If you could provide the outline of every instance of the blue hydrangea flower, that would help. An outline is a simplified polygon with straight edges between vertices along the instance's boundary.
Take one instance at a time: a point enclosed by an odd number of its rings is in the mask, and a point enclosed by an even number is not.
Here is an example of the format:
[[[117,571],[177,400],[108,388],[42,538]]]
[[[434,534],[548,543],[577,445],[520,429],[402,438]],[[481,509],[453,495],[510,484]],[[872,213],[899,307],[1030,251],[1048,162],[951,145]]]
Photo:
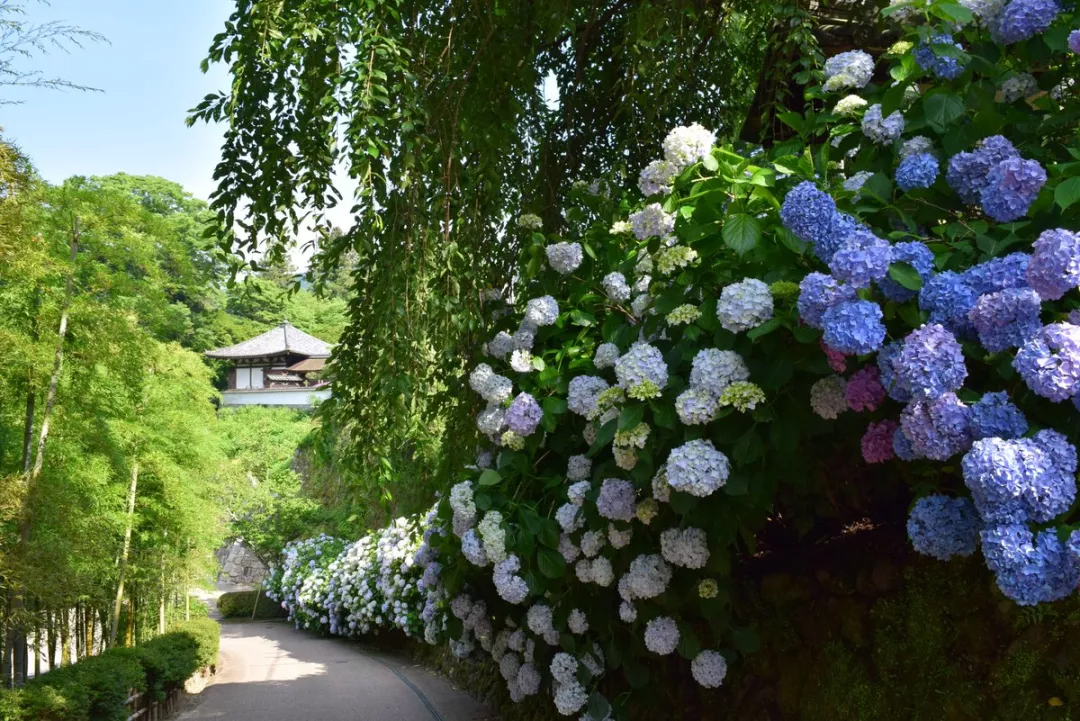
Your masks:
[[[988,173],[994,167],[1008,158],[1019,157],[1019,153],[1011,143],[1002,135],[988,137],[981,141],[974,152],[962,152],[955,155],[950,159],[945,179],[949,185],[965,203],[972,204],[979,202],[982,190],[985,186]]]
[[[1033,605],[1055,601],[1071,595],[1080,581],[1080,566],[1069,549],[1052,530],[1041,531],[1036,538],[1027,526],[1019,523],[986,528],[981,534],[983,552],[988,568],[994,572],[999,587],[1004,595],[1020,605]]]
[[[780,213],[782,225],[804,241],[816,245],[835,231],[838,214],[834,200],[827,194],[821,191],[811,181],[804,181],[791,190],[785,197]]]
[[[983,346],[990,352],[997,352],[1010,348],[1016,348],[1025,344],[1041,327],[1040,315],[1041,301],[1039,294],[1029,288],[1012,288],[980,296],[969,314],[969,319],[972,323]]]
[[[974,438],[979,439],[995,437],[1006,439],[1021,438],[1028,431],[1028,422],[1020,409],[1009,400],[1008,394],[1004,391],[986,393],[981,399],[971,406],[971,425]]]
[[[874,302],[862,300],[853,300],[843,302],[828,309],[823,316],[824,341],[832,348],[846,354],[859,355],[876,351],[882,346],[886,333],[886,329],[882,321],[883,315],[881,308]]]
[[[958,399],[954,393],[948,392],[931,401],[912,400],[901,414],[901,429],[909,441],[915,454],[934,460],[943,461],[966,450],[971,444],[970,409]]]
[[[1080,235],[1063,229],[1051,229],[1043,232],[1034,243],[1032,256],[1026,270],[1026,279],[1030,286],[1045,300],[1057,300],[1073,288],[1080,286]]]
[[[882,145],[891,143],[903,133],[905,126],[905,119],[898,109],[886,117],[882,117],[882,106],[878,103],[870,106],[864,113],[861,125],[864,135],[874,143]]]
[[[907,524],[907,532],[913,547],[918,552],[944,561],[956,556],[969,556],[975,552],[979,539],[981,523],[971,500],[940,495],[932,495],[919,499],[912,507]]]
[[[927,324],[911,333],[905,338],[900,352],[892,362],[897,384],[911,393],[915,399],[931,400],[960,388],[968,375],[961,347],[954,335],[940,325]]]
[[[1068,46],[1071,52],[1075,54],[1080,54],[1080,30],[1072,30],[1068,37]]]
[[[905,157],[897,167],[895,178],[897,185],[906,192],[916,188],[929,188],[933,183],[939,172],[939,163],[936,157],[929,153],[921,153]]]
[[[797,303],[797,309],[802,320],[810,326],[818,329],[822,329],[822,317],[826,310],[842,302],[855,299],[857,293],[853,287],[840,283],[830,276],[819,272],[814,272],[807,275],[800,284],[800,293]]]
[[[874,235],[870,230],[856,229],[843,242],[829,261],[830,270],[836,279],[847,283],[856,288],[866,287],[874,280],[885,277],[892,256],[890,243]]]
[[[931,37],[931,44],[921,43],[914,49],[914,56],[916,63],[924,70],[929,70],[938,78],[949,80],[956,78],[961,74],[966,66],[961,64],[960,59],[943,55],[939,56],[932,45],[945,45],[950,44],[962,51],[962,47],[959,43],[955,43],[952,36],[947,34],[936,34]]]
[[[991,36],[999,43],[1007,45],[1025,40],[1045,31],[1055,20],[1061,9],[1056,0],[1011,0],[990,25]]]
[[[865,225],[861,224],[851,215],[844,213],[837,213],[832,229],[827,235],[814,244],[814,253],[819,259],[828,264],[834,255],[844,242],[851,234],[860,229],[867,230]]]
[[[903,349],[903,344],[898,341],[894,341],[880,350],[877,357],[877,362],[880,373],[879,380],[891,399],[905,403],[912,399],[911,391],[901,380],[896,371],[896,363]]]
[[[994,166],[986,176],[986,184],[980,195],[981,204],[984,212],[998,222],[1010,222],[1023,217],[1045,183],[1047,178],[1045,171],[1037,161],[1018,158],[1009,158]]]
[[[906,461],[912,461],[922,457],[914,450],[911,442],[903,432],[902,428],[898,427],[894,432],[893,437],[893,449],[899,459]]]
[[[1018,252],[1001,257],[995,258],[973,266],[961,274],[963,281],[979,295],[996,292],[1010,288],[1019,288],[1028,286],[1026,275],[1029,265],[1030,255]]]
[[[972,288],[965,283],[960,275],[951,271],[945,271],[934,276],[926,282],[920,291],[918,303],[921,310],[928,311],[930,323],[940,324],[958,336],[965,337],[972,335],[973,329],[968,315],[979,297]]]
[[[912,266],[918,273],[924,284],[934,275],[934,255],[925,243],[918,241],[910,241],[894,244],[891,248],[892,253],[890,263],[906,263]],[[887,299],[899,302],[906,302],[917,295],[917,291],[906,288],[887,276],[877,280],[878,287]]]
[[[1076,451],[1060,434],[1044,431],[1030,439],[987,438],[976,440],[962,462],[963,475],[980,515],[988,524],[1026,523],[1030,522],[1045,523],[1069,509],[1076,497]]]
[[[1032,391],[1055,402],[1066,400],[1080,392],[1080,327],[1069,323],[1054,323],[1041,328],[1019,351],[1012,364]]]

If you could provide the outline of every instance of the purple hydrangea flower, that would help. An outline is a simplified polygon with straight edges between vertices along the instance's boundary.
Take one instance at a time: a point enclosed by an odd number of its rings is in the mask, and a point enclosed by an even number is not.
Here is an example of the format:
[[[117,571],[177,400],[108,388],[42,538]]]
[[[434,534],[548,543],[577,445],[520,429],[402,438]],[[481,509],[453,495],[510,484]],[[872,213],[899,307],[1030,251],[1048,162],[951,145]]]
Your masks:
[[[542,419],[543,411],[532,395],[523,392],[516,397],[507,410],[505,416],[505,423],[509,429],[522,436],[529,436],[534,432]]]
[[[901,382],[896,372],[896,363],[903,349],[903,344],[897,340],[881,349],[876,360],[880,371],[880,380],[889,397],[897,401],[907,403],[912,396],[909,388]]]
[[[855,288],[841,283],[829,275],[817,272],[813,272],[807,275],[800,284],[800,293],[797,303],[797,309],[802,320],[812,327],[821,329],[825,311],[839,303],[855,299],[856,293]]]
[[[1034,243],[1032,256],[1026,270],[1026,280],[1030,285],[1044,300],[1059,300],[1070,289],[1080,286],[1080,235],[1063,229],[1045,230]]]
[[[835,373],[842,373],[846,371],[846,355],[830,347],[823,340],[818,342],[825,355],[828,365]]]
[[[887,331],[882,321],[883,315],[881,308],[874,302],[862,300],[853,300],[841,303],[828,309],[823,315],[824,340],[829,346],[841,352],[856,355],[868,353],[878,350],[882,346]]]
[[[1028,423],[1020,409],[1009,400],[1008,395],[1004,390],[983,395],[981,399],[971,406],[971,423],[974,439],[995,437],[1009,439],[1022,437],[1028,431]]]
[[[603,481],[597,501],[597,508],[602,517],[613,520],[629,521],[634,518],[636,506],[635,496],[636,492],[633,484],[625,480],[608,478]]]
[[[1010,348],[1016,348],[1025,344],[1041,327],[1040,315],[1041,301],[1039,294],[1029,288],[1011,288],[1005,290],[980,296],[975,305],[969,313],[969,319],[973,325],[983,346],[990,352],[997,352]]]
[[[1072,30],[1068,37],[1068,46],[1071,52],[1075,54],[1080,54],[1080,30]]]
[[[929,322],[941,325],[957,335],[964,337],[970,336],[974,330],[968,316],[978,297],[974,290],[965,283],[960,275],[951,271],[946,271],[933,276],[920,290],[918,303],[920,308],[929,313]]]
[[[1074,556],[1053,530],[1041,531],[1036,538],[1026,525],[1012,524],[986,528],[981,534],[983,552],[988,568],[995,573],[998,585],[1004,595],[1020,605],[1033,605],[1055,601],[1073,594],[1080,580],[1080,566]]]
[[[901,416],[901,428],[904,434],[911,443],[911,447],[915,454],[934,460],[943,461],[965,450],[971,445],[970,409],[958,399],[954,393],[948,392],[931,401],[913,401],[906,407]]]
[[[977,548],[981,526],[980,520],[971,501],[963,498],[952,498],[942,495],[931,495],[919,499],[912,507],[907,524],[907,531],[913,547],[918,552],[944,561],[956,556],[970,556]]]
[[[873,411],[883,402],[886,396],[885,390],[879,380],[880,372],[876,366],[868,366],[856,372],[849,380],[845,389],[845,396],[849,407],[856,412],[860,412],[864,410]]]
[[[886,276],[891,258],[891,246],[888,241],[879,238],[868,230],[855,229],[843,242],[828,262],[833,277],[856,288],[866,287],[873,281]]]
[[[912,332],[905,338],[900,352],[893,361],[893,369],[896,383],[909,392],[917,399],[932,400],[948,392],[959,389],[968,375],[960,344],[952,334],[938,324],[927,324]]]
[[[1069,323],[1054,323],[1042,328],[1019,350],[1012,364],[1032,391],[1055,402],[1066,400],[1080,392],[1080,327]]]
[[[1045,183],[1047,178],[1045,171],[1037,161],[1018,158],[1011,158],[1003,161],[991,169],[986,177],[986,184],[980,195],[981,204],[984,212],[996,221],[1004,223],[1013,221],[1023,217]]]
[[[979,295],[1000,291],[1009,288],[1019,288],[1028,286],[1026,275],[1029,266],[1030,256],[1024,253],[1012,253],[1005,256],[992,259],[973,266],[961,274],[963,281]]]
[[[1052,23],[1060,12],[1061,8],[1055,0],[1011,0],[990,25],[991,36],[999,43],[1007,45],[1025,40],[1045,31]]]
[[[880,422],[871,422],[861,441],[861,448],[864,460],[871,464],[885,462],[895,457],[894,444],[894,435],[899,429],[898,424],[892,420],[885,420]]]
[[[1006,159],[1019,157],[1019,153],[1007,139],[999,135],[984,138],[978,145],[975,151],[958,153],[950,159],[946,175],[946,179],[949,185],[965,203],[972,204],[979,202],[982,190],[986,185],[987,175],[991,169]]]
[[[913,54],[917,64],[924,70],[929,70],[938,78],[949,80],[956,78],[961,74],[966,66],[961,64],[959,59],[945,55],[938,55],[932,45],[952,45],[962,51],[962,47],[959,43],[955,43],[952,36],[947,34],[936,34],[931,37],[931,44],[921,43],[916,47]]]
[[[924,284],[934,275],[934,255],[927,245],[919,241],[910,241],[895,244],[891,246],[892,255],[890,263],[906,263],[912,266],[918,273]],[[887,299],[899,302],[906,302],[917,295],[917,291],[908,289],[886,275],[876,281],[879,288]]]
[[[1044,431],[1034,437],[1015,439],[987,438],[976,441],[962,461],[963,475],[980,515],[988,523],[1046,523],[1070,508],[1076,496],[1076,449],[1055,431]]]

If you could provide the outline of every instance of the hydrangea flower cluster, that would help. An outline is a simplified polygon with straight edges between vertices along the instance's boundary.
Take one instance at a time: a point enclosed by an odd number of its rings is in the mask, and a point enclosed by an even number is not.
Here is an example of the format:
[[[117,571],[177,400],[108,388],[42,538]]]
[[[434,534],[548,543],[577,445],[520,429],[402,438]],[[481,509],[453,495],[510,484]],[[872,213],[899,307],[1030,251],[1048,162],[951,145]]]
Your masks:
[[[768,285],[757,279],[747,278],[739,282],[724,287],[717,304],[717,316],[724,328],[734,333],[752,329],[772,318],[774,306],[773,299]]]
[[[962,54],[963,48],[959,43],[955,43],[952,36],[947,34],[937,34],[930,37],[931,43],[921,43],[914,49],[914,57],[920,68],[930,71],[939,78],[949,80],[956,78],[963,72],[965,65],[960,63],[960,59],[951,55],[939,54],[933,45],[941,45],[952,46]]]
[[[575,242],[560,242],[546,246],[545,252],[550,268],[563,275],[571,273],[579,267],[583,259],[583,253],[581,245]]]
[[[905,127],[904,117],[899,110],[893,112],[885,118],[882,114],[881,104],[874,104],[869,107],[864,114],[862,121],[862,130],[864,135],[873,142],[881,145],[888,144],[900,137]]]
[[[865,87],[870,81],[873,74],[874,66],[873,58],[867,52],[856,50],[837,54],[829,58],[826,62],[824,70],[826,80],[824,88],[827,92],[845,89],[859,89]]]

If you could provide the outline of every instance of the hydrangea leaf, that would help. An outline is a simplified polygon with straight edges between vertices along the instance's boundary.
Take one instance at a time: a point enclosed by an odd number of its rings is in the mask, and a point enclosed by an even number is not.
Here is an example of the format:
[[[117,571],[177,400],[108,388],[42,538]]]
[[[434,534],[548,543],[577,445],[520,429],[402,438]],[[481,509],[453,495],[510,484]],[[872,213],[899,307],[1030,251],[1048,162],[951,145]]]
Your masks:
[[[541,547],[537,553],[538,566],[542,574],[553,579],[561,578],[565,575],[566,567],[565,559],[557,551],[547,547]]]
[[[727,246],[741,256],[755,247],[761,236],[761,226],[759,221],[753,216],[743,213],[739,213],[728,216],[722,230],[722,236]]]
[[[905,288],[916,291],[921,289],[923,285],[922,279],[918,272],[912,265],[902,262],[891,263],[888,272],[890,277]]]
[[[490,469],[485,469],[481,474],[478,481],[480,486],[495,486],[502,482],[502,476],[497,471]]]
[[[924,97],[923,106],[926,119],[932,128],[938,132],[944,132],[946,127],[965,113],[965,105],[963,99],[953,93],[942,91],[932,91]]]
[[[593,692],[589,698],[587,708],[587,713],[589,721],[604,721],[610,717],[611,711],[610,703],[598,692]]]
[[[1054,193],[1054,201],[1064,210],[1080,200],[1080,177],[1073,177],[1067,179],[1058,185]]]

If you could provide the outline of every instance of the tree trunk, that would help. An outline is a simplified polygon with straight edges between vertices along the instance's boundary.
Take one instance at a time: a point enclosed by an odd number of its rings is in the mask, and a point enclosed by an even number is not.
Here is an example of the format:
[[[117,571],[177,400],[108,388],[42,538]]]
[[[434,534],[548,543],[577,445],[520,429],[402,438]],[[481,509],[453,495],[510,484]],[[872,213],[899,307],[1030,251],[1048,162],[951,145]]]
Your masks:
[[[119,618],[123,600],[125,576],[127,567],[132,535],[139,468],[138,461],[134,461],[132,468],[131,481],[128,498],[127,518],[126,522],[118,585],[114,602],[108,640],[108,647],[114,647],[118,630]]]
[[[83,612],[81,603],[77,602],[74,611],[74,631],[75,635],[74,644],[74,651],[75,655],[72,662],[76,663],[84,656],[85,640],[85,636],[83,620]]]
[[[166,597],[167,593],[165,571],[163,557],[162,561],[160,597],[158,611],[158,635],[165,634],[166,618]]]
[[[70,609],[64,608],[61,612],[59,624],[60,650],[59,667],[70,665],[71,661],[69,642],[70,644],[70,627],[69,625],[71,616]]]
[[[125,634],[125,645],[132,648],[135,644],[137,620],[137,616],[139,611],[138,604],[138,587],[133,582],[132,587],[132,592],[129,596],[128,601],[128,613],[126,621]]]
[[[84,656],[89,656],[94,655],[95,645],[95,632],[96,626],[95,609],[89,606],[84,609],[84,616],[83,627],[85,635],[84,648]]]
[[[42,627],[41,620],[41,607],[40,600],[35,600],[34,604],[35,610],[33,631],[34,633],[33,654],[34,660],[34,674],[35,678],[40,677],[41,673],[41,653],[42,649],[41,636],[41,631]]]
[[[74,288],[74,273],[79,241],[79,225],[77,217],[74,222],[70,244],[70,264],[66,280],[52,373],[48,388],[41,426],[39,431],[36,454],[26,482],[22,512],[19,517],[18,558],[26,558],[32,527],[32,502],[34,489],[43,467],[44,455],[52,412],[55,405],[57,389],[63,366],[64,347],[68,324],[68,315]],[[11,600],[14,624],[9,634],[9,645],[13,646],[12,682],[14,686],[20,686],[26,681],[26,643],[25,622],[22,611],[25,605],[25,588],[17,581],[14,596]],[[24,467],[28,466],[29,456],[24,458]],[[34,422],[32,416],[28,420]]]
[[[46,610],[45,621],[46,619],[46,646],[47,660],[51,671],[58,666],[57,652],[58,648],[57,639],[57,623],[59,618],[58,614],[50,610]]]

